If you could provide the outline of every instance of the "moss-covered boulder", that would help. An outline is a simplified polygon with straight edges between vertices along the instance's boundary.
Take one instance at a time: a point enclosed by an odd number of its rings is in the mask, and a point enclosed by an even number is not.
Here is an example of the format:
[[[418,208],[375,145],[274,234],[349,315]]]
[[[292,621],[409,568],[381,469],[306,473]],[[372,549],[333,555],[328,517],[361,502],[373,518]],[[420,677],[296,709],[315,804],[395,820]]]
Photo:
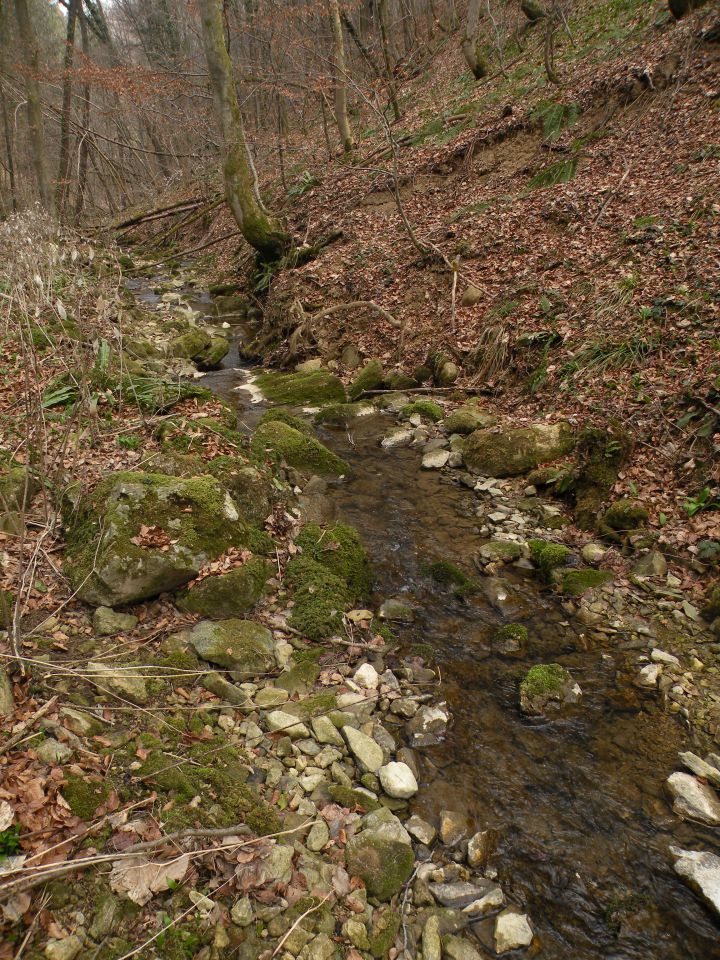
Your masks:
[[[529,540],[529,545],[532,559],[537,566],[544,581],[550,582],[554,570],[567,564],[571,557],[571,552],[569,548],[561,544],[537,539]]]
[[[242,517],[252,524],[262,525],[270,513],[273,501],[279,498],[278,492],[272,483],[272,479],[268,472],[248,463],[242,457],[220,456],[214,458],[206,466],[207,472],[218,479],[229,492]]]
[[[208,331],[197,328],[191,328],[170,342],[168,352],[170,356],[194,361],[203,358],[211,346],[212,338]]]
[[[478,559],[484,563],[510,563],[519,559],[522,555],[523,550],[521,546],[518,542],[509,540],[494,540],[486,543],[481,546],[478,551]]]
[[[559,580],[561,592],[567,596],[578,597],[589,591],[612,581],[614,575],[609,571],[605,571],[588,568],[584,569],[563,571]]]
[[[314,419],[316,424],[321,425],[325,425],[347,427],[357,418],[372,413],[373,409],[372,405],[366,402],[362,403],[333,404],[325,407],[316,414]]]
[[[411,846],[401,840],[385,835],[379,831],[366,830],[348,840],[345,852],[348,872],[352,876],[356,876],[363,880],[369,894],[381,901],[387,901],[400,891],[411,875],[414,867],[414,854]]]
[[[566,455],[572,451],[574,442],[571,424],[564,422],[553,424],[540,423],[524,428],[508,428],[495,432],[491,430],[477,430],[468,436],[463,451],[466,465],[481,474],[496,477],[521,475],[537,468],[540,464]]]
[[[286,580],[293,592],[293,607],[289,624],[310,640],[321,640],[342,632],[343,622],[343,612],[350,608],[354,600],[353,596],[346,582],[310,556],[300,555],[292,558],[286,569]]]
[[[384,377],[384,382],[386,387],[391,390],[397,391],[410,390],[418,386],[418,382],[410,375],[399,369],[394,369],[387,372]]]
[[[236,617],[244,615],[255,605],[262,595],[265,584],[270,575],[271,569],[267,561],[260,557],[253,557],[242,565],[225,573],[209,576],[193,585],[176,599],[176,605],[182,610],[209,617]]]
[[[39,490],[41,485],[32,471],[12,460],[0,463],[0,532],[20,533],[23,526],[22,513]]]
[[[362,396],[366,392],[382,388],[384,381],[384,373],[382,365],[379,360],[370,360],[360,371],[353,380],[348,390],[348,394],[351,400],[356,400]]]
[[[196,624],[191,630],[182,632],[179,636],[183,641],[193,648],[200,658],[236,673],[242,673],[249,676],[263,673],[275,667],[276,663],[272,633],[265,627],[252,621],[236,619],[228,619],[215,622],[207,620]]]
[[[304,434],[312,437],[313,431],[310,425],[305,419],[290,412],[290,410],[282,407],[277,407],[265,411],[258,422],[258,427],[269,422],[281,422]]]
[[[285,423],[278,421],[264,423],[258,427],[252,439],[252,449],[255,456],[280,461],[299,470],[322,475],[341,475],[349,473],[349,466],[346,461],[337,456],[314,437],[308,436]]]
[[[490,428],[497,423],[497,417],[488,413],[473,403],[467,403],[451,412],[443,421],[442,425],[446,432],[454,434],[468,435],[477,430]]]
[[[438,560],[427,565],[424,569],[432,578],[435,582],[451,590],[457,596],[462,596],[476,589],[476,584],[464,571],[452,562],[445,560]]]
[[[647,523],[649,516],[647,509],[639,502],[626,498],[612,503],[603,514],[601,524],[603,529],[623,533],[633,531],[643,526]]]
[[[208,371],[218,369],[222,361],[228,353],[230,348],[230,344],[226,337],[220,336],[212,336],[207,347],[196,360],[198,369]]]
[[[426,399],[418,399],[408,404],[404,405],[400,411],[400,416],[404,419],[408,419],[414,416],[419,416],[432,422],[438,422],[444,417],[444,409],[438,404]]]
[[[332,573],[344,580],[354,600],[366,597],[370,592],[372,584],[372,576],[369,560],[356,529],[350,525],[338,523],[323,529],[318,524],[309,524],[305,526],[295,542],[301,547],[305,555],[322,564]]]
[[[274,403],[293,406],[330,404],[346,402],[346,392],[341,380],[324,369],[312,372],[280,374],[275,372],[260,374],[254,382],[268,400]]]
[[[166,591],[172,591],[193,579],[205,564],[217,558],[230,546],[244,546],[252,540],[251,529],[241,517],[237,507],[225,488],[210,476],[180,478],[159,474],[119,472],[100,482],[92,493],[65,511],[67,548],[65,570],[80,599],[97,606],[116,606],[152,597]]]
[[[536,665],[530,669],[520,685],[520,708],[525,715],[539,716],[577,702],[582,695],[581,689],[567,669],[556,663]]]

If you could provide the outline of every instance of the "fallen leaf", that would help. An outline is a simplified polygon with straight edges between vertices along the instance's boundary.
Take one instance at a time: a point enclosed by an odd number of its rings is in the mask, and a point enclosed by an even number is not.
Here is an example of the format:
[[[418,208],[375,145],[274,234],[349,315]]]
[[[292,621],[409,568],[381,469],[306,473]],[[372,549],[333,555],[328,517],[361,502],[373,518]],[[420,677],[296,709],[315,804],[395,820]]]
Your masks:
[[[160,863],[149,861],[141,856],[115,861],[109,879],[110,887],[115,892],[126,896],[141,907],[152,899],[153,894],[167,891],[171,882],[179,882],[185,877],[190,861],[188,855],[184,854],[169,861]]]

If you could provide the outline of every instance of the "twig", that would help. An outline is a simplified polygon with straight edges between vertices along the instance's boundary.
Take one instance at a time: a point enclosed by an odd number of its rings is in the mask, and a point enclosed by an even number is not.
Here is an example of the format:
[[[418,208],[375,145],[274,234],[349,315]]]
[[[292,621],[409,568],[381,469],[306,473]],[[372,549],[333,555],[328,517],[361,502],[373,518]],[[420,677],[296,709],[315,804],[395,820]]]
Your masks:
[[[309,915],[317,910],[329,899],[332,894],[330,890],[319,903],[311,907],[298,917],[278,943],[272,955],[271,960],[278,954],[286,941],[301,922],[304,919]]]
[[[12,737],[0,747],[0,755],[7,753],[13,749],[20,741],[24,739],[27,733],[42,716],[49,712],[58,700],[58,696],[55,695],[36,711],[25,723],[24,729],[19,733]]]

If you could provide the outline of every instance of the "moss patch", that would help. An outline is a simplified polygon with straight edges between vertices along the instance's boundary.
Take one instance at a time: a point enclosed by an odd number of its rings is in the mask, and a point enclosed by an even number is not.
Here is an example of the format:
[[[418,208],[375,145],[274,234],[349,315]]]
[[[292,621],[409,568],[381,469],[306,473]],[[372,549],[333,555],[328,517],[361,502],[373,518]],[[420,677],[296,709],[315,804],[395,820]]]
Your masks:
[[[381,388],[384,381],[384,374],[382,365],[379,360],[372,360],[366,364],[356,376],[349,387],[348,394],[351,400],[356,400],[365,393],[369,391]]]
[[[331,572],[322,564],[306,556],[295,556],[288,564],[286,571],[286,579],[293,592],[294,607],[289,622],[292,627],[311,640],[321,640],[342,632],[343,622],[342,613],[352,605],[352,595],[345,581]]]
[[[528,672],[521,684],[521,695],[525,695],[529,700],[542,696],[554,695],[561,696],[569,678],[569,672],[558,663],[534,665]]]
[[[348,840],[345,852],[348,872],[353,876],[358,876],[363,880],[370,895],[382,901],[386,901],[400,891],[412,873],[414,862],[414,854],[411,846],[400,841],[388,838],[379,833],[367,831]]]
[[[553,570],[566,564],[571,554],[571,550],[562,544],[536,539],[532,539],[529,543],[532,558],[538,567],[542,578],[548,583],[551,579]]]
[[[345,403],[343,404],[333,404],[325,407],[319,411],[315,416],[315,423],[319,425],[328,425],[346,427],[355,419],[363,414],[370,406],[366,403]]]
[[[308,423],[303,419],[282,408],[274,408],[265,412],[261,417],[258,426],[270,422],[282,422],[293,428],[301,433],[311,436],[312,430]]]
[[[451,562],[442,560],[433,562],[427,565],[422,569],[437,583],[449,588],[459,596],[463,595],[477,588],[475,582],[469,577],[457,566]]]
[[[560,585],[562,593],[569,596],[578,597],[590,590],[598,587],[613,580],[612,572],[592,569],[583,569],[581,570],[571,570],[563,573]]]
[[[176,604],[180,609],[204,616],[222,617],[234,617],[244,615],[255,605],[262,595],[265,584],[270,574],[269,564],[263,558],[253,557],[244,564],[226,573],[207,577],[194,585],[176,600]]]
[[[339,403],[345,402],[346,398],[345,388],[339,379],[326,371],[320,370],[306,373],[294,373],[288,374],[268,373],[260,374],[255,382],[267,399],[275,403],[293,406],[321,404],[334,402]]]
[[[92,820],[97,808],[106,801],[111,791],[111,785],[105,780],[87,780],[80,776],[70,775],[62,791],[63,796],[67,802],[73,815],[85,820]]]
[[[326,567],[335,575],[343,579],[355,600],[368,596],[373,585],[369,560],[355,528],[349,525],[339,523],[325,529],[315,524],[306,525],[296,540],[298,546],[302,547],[304,554]]]
[[[400,416],[407,420],[415,414],[433,422],[438,422],[444,417],[444,411],[442,407],[432,401],[419,399],[403,406],[400,411]]]
[[[349,473],[349,466],[346,461],[337,456],[315,438],[306,435],[282,422],[274,421],[260,425],[252,438],[252,448],[255,455],[262,458],[269,456],[273,459],[284,461],[287,465],[300,470],[326,475],[341,475]]]

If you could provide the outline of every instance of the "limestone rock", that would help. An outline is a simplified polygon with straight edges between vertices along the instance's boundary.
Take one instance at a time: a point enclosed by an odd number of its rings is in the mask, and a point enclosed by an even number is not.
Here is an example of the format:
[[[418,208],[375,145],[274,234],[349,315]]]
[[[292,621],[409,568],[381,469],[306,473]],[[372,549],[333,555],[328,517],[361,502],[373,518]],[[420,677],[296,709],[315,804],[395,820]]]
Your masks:
[[[481,300],[483,296],[482,291],[471,283],[463,293],[461,300],[461,306],[466,307],[473,306]]]
[[[423,960],[441,960],[442,951],[440,933],[439,919],[436,915],[432,915],[428,919],[425,924],[422,934],[422,952]]]
[[[468,437],[464,450],[465,463],[472,469],[486,476],[499,477],[515,476],[528,472],[544,462],[551,461],[570,453],[574,445],[572,429],[569,423],[562,422],[557,424],[538,423],[524,428],[509,428],[496,432],[489,430],[477,430]]]
[[[201,658],[237,673],[251,675],[263,673],[275,666],[274,647],[272,633],[266,628],[252,621],[229,619],[215,622],[209,621],[201,621],[190,630],[181,634]]]
[[[405,763],[393,761],[381,767],[378,772],[381,785],[384,791],[388,796],[401,799],[410,799],[419,789],[416,779],[411,769]]]
[[[583,546],[581,553],[582,559],[587,563],[592,563],[592,564],[601,562],[607,553],[607,549],[599,544],[591,542]]]
[[[309,731],[306,725],[295,716],[284,711],[276,710],[269,713],[265,718],[268,729],[272,732],[282,732],[294,739],[309,737]]]
[[[705,902],[720,917],[720,857],[713,853],[705,851],[691,851],[671,846],[670,851],[675,858],[674,868],[676,872]]]
[[[490,428],[497,423],[497,417],[488,413],[471,402],[455,409],[443,420],[442,425],[445,431],[450,434],[468,435],[477,430]]]
[[[306,845],[308,849],[314,852],[318,852],[322,850],[329,841],[329,831],[326,821],[318,818],[311,828],[306,840]]]
[[[462,909],[473,903],[481,900],[497,888],[497,884],[489,880],[481,880],[475,883],[464,882],[442,883],[430,883],[429,888],[435,899],[445,907],[452,909]]]
[[[436,829],[429,823],[415,814],[405,824],[406,830],[417,840],[424,845],[429,846],[434,842],[437,833]]]
[[[378,689],[379,681],[379,676],[375,668],[369,663],[364,663],[356,670],[353,676],[354,682],[363,689],[372,690]]]
[[[44,762],[53,765],[61,765],[67,762],[73,756],[73,750],[67,745],[52,738],[48,738],[39,744],[35,749],[38,758]]]
[[[316,740],[320,743],[328,744],[339,747],[345,747],[345,742],[340,732],[329,717],[325,716],[313,717],[311,723],[313,734]]]
[[[684,766],[688,767],[694,774],[707,780],[716,788],[720,788],[720,770],[712,764],[702,759],[694,753],[688,751],[679,753],[679,758]]]
[[[533,932],[527,916],[507,907],[496,919],[494,933],[497,953],[502,954],[531,944],[533,939]]]
[[[104,661],[91,662],[87,663],[87,673],[97,684],[100,691],[105,687],[115,692],[122,698],[139,705],[147,703],[149,696],[145,679],[141,674],[141,667],[137,664],[131,664],[113,665]]]
[[[96,634],[100,636],[109,636],[121,633],[131,632],[136,626],[138,622],[138,618],[130,614],[126,614],[117,612],[108,607],[100,606],[95,611],[93,615],[93,628]]]
[[[440,469],[447,464],[450,456],[450,451],[441,449],[436,449],[424,454],[422,460],[422,469]]]
[[[483,960],[482,956],[474,946],[468,941],[460,937],[452,935],[448,935],[443,938],[443,951],[448,960]]]
[[[384,762],[383,750],[375,740],[350,726],[344,726],[343,732],[351,751],[363,770],[376,774]]]
[[[675,772],[665,782],[665,788],[672,802],[673,809],[679,816],[713,826],[720,825],[720,800],[712,787],[699,781],[695,776],[681,772]]]

